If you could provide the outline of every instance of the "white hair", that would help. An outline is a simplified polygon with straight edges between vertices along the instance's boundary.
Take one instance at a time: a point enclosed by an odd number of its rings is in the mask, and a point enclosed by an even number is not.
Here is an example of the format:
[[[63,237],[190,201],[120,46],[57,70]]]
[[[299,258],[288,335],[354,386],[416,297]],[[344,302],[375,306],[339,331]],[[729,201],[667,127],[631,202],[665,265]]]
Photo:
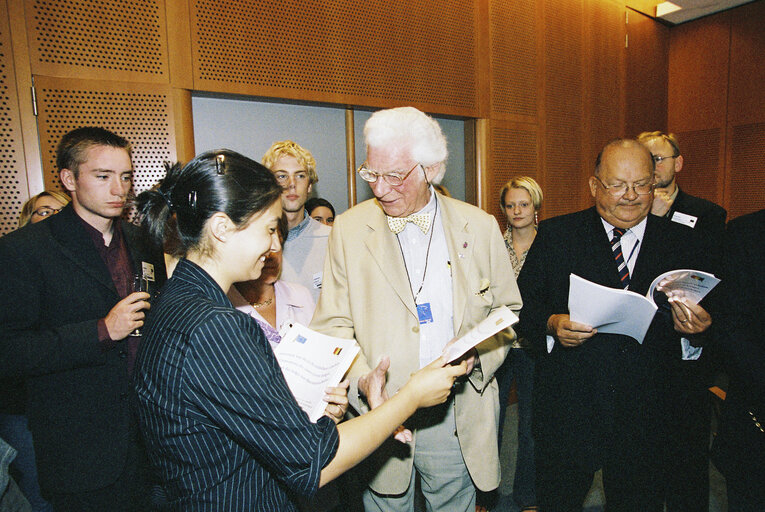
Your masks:
[[[448,155],[446,139],[438,122],[424,113],[413,107],[400,107],[375,112],[366,123],[364,129],[365,144],[369,147],[380,148],[394,144],[403,144],[410,145],[412,158],[427,168],[438,164],[438,172],[432,181],[436,183],[440,183],[445,173],[445,163]]]

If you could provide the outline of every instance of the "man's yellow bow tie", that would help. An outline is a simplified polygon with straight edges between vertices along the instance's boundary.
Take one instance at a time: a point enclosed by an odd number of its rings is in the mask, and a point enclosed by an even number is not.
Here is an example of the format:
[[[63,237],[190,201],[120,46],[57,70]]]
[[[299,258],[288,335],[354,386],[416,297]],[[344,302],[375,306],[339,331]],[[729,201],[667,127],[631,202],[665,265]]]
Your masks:
[[[389,228],[394,234],[398,234],[404,230],[407,222],[411,222],[420,228],[425,235],[428,231],[431,223],[431,213],[420,213],[418,214],[414,214],[404,217],[393,217],[387,216],[387,220]]]

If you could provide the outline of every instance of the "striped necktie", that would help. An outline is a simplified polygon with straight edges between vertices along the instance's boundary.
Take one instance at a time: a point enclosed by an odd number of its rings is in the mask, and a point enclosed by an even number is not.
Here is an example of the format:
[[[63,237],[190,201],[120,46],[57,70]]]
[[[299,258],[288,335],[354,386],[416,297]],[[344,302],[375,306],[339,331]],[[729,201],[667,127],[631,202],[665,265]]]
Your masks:
[[[630,276],[623,254],[621,239],[627,230],[615,227],[613,230],[613,237],[611,241],[612,250],[615,261],[616,261],[620,280],[623,288],[627,289],[630,282]]]

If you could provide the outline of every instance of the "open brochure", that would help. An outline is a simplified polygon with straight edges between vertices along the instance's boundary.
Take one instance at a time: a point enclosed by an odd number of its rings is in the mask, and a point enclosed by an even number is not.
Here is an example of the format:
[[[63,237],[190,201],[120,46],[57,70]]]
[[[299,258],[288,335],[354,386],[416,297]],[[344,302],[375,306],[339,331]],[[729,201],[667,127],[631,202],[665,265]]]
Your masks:
[[[449,346],[444,354],[448,363],[455,360],[480,343],[502,330],[518,322],[518,318],[507,306],[503,306],[495,310],[476,326]]]
[[[704,296],[721,281],[713,275],[702,271],[682,269],[663,273],[652,282],[646,297],[631,291],[606,287],[586,280],[574,274],[570,274],[569,305],[570,320],[595,327],[600,333],[611,333],[627,335],[642,343],[657,309],[654,299],[654,294],[659,283],[664,280],[669,281],[664,285],[667,289],[685,297],[692,303],[698,303]]]
[[[292,323],[285,326],[281,332],[282,338],[274,351],[286,381],[298,404],[309,416],[310,421],[315,422],[322,416],[327,404],[323,399],[327,387],[337,386],[357,355],[360,349],[355,340],[332,337],[317,332],[297,323]]]

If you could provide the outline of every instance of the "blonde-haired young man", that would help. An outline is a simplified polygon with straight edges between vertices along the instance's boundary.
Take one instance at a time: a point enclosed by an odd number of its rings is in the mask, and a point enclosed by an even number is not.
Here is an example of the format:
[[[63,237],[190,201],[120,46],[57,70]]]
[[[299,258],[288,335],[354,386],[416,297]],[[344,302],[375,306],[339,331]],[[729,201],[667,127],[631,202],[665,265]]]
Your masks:
[[[281,279],[285,281],[299,283],[310,290],[314,300],[318,300],[319,293],[321,288],[324,260],[330,228],[312,219],[305,210],[305,204],[318,178],[315,170],[316,162],[311,153],[293,141],[287,140],[273,143],[263,158],[263,165],[270,169],[283,189],[281,201],[284,214],[288,222],[289,232],[283,248],[283,263]]]

